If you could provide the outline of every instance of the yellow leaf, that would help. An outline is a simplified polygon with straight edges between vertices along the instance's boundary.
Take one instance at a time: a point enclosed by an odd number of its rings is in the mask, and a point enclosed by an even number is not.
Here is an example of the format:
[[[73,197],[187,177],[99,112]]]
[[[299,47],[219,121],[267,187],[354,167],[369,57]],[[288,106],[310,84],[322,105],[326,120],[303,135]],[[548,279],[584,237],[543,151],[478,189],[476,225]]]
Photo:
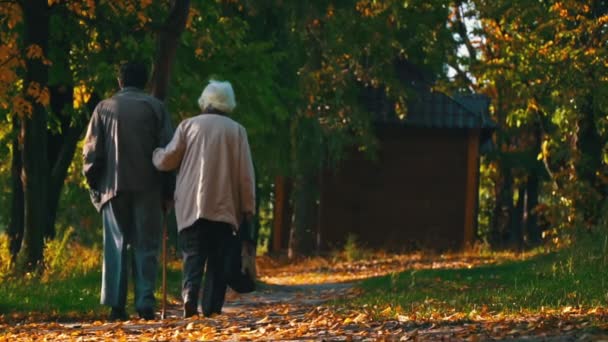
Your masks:
[[[360,314],[356,317],[354,317],[356,318],[352,321],[356,323],[361,323],[365,321],[367,319],[367,315],[362,313]]]
[[[256,324],[262,324],[267,323],[271,321],[269,317],[267,316],[264,317],[264,318],[256,322]]]
[[[391,314],[392,310],[393,309],[389,306],[387,306],[384,310],[380,312],[380,315],[387,316],[389,316]]]
[[[37,44],[33,44],[26,48],[26,57],[30,59],[41,58],[43,57],[43,52],[42,48],[38,45]]]

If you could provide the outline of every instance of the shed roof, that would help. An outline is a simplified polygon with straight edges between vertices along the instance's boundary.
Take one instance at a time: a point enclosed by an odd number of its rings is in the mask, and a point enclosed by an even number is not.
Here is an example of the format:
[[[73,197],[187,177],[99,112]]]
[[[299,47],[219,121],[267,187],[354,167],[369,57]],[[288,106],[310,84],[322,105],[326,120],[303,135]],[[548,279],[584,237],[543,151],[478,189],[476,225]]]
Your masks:
[[[489,117],[488,112],[489,99],[480,95],[464,96],[457,99],[452,98],[447,95],[440,92],[425,92],[409,103],[408,108],[408,112],[404,120],[406,125],[439,128],[494,128],[495,126]]]
[[[388,104],[388,100],[385,95],[378,92],[368,93],[368,99],[373,103],[375,108],[370,108],[374,114],[374,123],[382,125],[392,125],[397,124],[410,127],[456,129],[480,129],[482,134],[482,141],[489,139],[496,128],[496,124],[491,119],[489,113],[490,98],[481,94],[461,94],[451,97],[441,92],[428,90],[414,92],[409,98],[407,114],[400,119],[396,114],[393,106]]]
[[[420,93],[412,97],[408,104],[407,113],[403,118],[397,117],[393,111],[384,111],[376,114],[375,119],[376,123],[400,123],[407,126],[435,128],[469,128],[492,129],[496,127],[495,123],[490,119],[488,110],[489,100],[486,96],[478,94],[466,95],[460,95],[454,98],[440,92],[429,91]]]

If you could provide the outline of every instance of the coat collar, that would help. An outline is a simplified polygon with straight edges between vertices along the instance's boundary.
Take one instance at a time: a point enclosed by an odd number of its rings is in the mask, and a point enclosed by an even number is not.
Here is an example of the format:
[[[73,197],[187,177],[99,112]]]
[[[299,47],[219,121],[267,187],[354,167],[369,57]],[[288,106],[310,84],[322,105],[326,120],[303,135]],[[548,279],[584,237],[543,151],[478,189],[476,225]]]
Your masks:
[[[118,93],[129,92],[143,92],[143,90],[136,87],[131,87],[132,86],[128,87],[124,87],[118,91],[120,92]]]

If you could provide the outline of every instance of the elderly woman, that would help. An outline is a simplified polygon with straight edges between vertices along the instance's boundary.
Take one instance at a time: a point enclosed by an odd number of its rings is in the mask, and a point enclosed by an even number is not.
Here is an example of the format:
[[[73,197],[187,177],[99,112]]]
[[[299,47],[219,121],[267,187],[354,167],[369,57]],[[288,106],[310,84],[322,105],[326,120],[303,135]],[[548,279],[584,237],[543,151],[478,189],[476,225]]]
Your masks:
[[[245,128],[228,116],[236,106],[234,92],[229,82],[220,82],[212,80],[203,91],[198,101],[202,114],[182,121],[177,128],[171,142],[164,148],[157,148],[153,154],[153,162],[158,170],[167,171],[178,169],[175,192],[175,207],[179,236],[179,241],[183,257],[182,293],[184,304],[184,316],[189,317],[197,314],[198,295],[206,262],[202,303],[203,315],[208,316],[221,313],[227,287],[224,271],[225,249],[231,236],[238,228],[242,220],[250,220],[254,213],[255,201],[254,174],[250,149]]]

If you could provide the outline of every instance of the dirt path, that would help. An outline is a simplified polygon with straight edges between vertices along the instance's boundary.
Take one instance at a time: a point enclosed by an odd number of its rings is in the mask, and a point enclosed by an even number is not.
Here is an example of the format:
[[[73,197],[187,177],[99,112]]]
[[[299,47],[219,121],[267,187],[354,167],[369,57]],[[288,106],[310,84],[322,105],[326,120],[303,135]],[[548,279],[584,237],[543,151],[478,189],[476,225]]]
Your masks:
[[[118,323],[101,322],[29,323],[0,327],[0,340],[39,341],[73,340],[78,341],[168,341],[233,340],[352,341],[496,341],[608,341],[608,334],[600,331],[587,331],[575,322],[531,322],[527,320],[497,322],[474,321],[414,322],[406,319],[369,317],[364,308],[332,305],[329,301],[343,298],[348,304],[348,298],[359,295],[355,286],[358,279],[412,267],[411,260],[407,263],[393,261],[380,267],[377,262],[361,263],[342,267],[338,264],[310,264],[300,267],[264,267],[268,271],[260,277],[264,282],[255,293],[242,295],[229,291],[223,314],[209,318],[197,317],[182,319],[180,303],[175,302],[170,305],[167,319],[151,321],[132,320]],[[460,261],[455,261],[454,267],[458,267]],[[341,282],[329,282],[337,279]]]

